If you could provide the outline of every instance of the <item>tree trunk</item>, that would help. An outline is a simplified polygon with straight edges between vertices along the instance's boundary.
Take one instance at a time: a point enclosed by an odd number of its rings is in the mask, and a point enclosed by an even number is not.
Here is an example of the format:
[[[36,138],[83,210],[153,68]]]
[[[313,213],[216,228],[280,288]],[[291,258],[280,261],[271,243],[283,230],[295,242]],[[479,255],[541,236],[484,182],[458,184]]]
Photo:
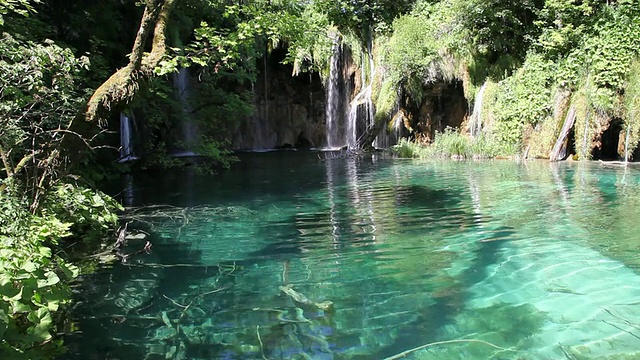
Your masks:
[[[385,120],[381,116],[379,119],[376,115],[374,122],[374,126],[367,129],[362,138],[363,139],[359,146],[362,150],[368,151],[374,149],[373,143],[378,135],[386,124]]]
[[[114,107],[131,100],[139,88],[141,83],[153,76],[153,70],[159,64],[166,52],[165,34],[169,17],[177,0],[145,0],[145,8],[127,66],[118,70],[97,89],[88,101],[84,119],[89,122],[100,122],[106,118]],[[145,55],[145,46],[153,28],[152,48],[149,53]]]
[[[576,118],[576,112],[575,107],[571,106],[567,115],[564,122],[562,129],[554,146],[550,154],[549,160],[553,162],[563,160],[568,156],[567,151],[569,145],[567,140],[569,133],[575,122]]]

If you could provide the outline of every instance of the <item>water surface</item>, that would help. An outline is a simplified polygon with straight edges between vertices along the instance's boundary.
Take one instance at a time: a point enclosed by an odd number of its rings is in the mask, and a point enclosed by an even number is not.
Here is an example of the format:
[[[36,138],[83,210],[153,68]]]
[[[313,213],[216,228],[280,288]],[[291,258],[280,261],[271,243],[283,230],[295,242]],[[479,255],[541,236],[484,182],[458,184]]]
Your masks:
[[[321,153],[285,153],[244,154],[242,164],[231,171],[212,176],[197,176],[193,171],[129,177],[122,183],[124,202],[131,206],[164,205],[134,213],[138,226],[151,232],[153,253],[136,257],[128,263],[105,267],[78,285],[74,310],[78,331],[66,338],[71,359],[380,359],[433,342],[467,339],[484,341],[446,343],[410,353],[410,357],[422,359],[601,359],[640,356],[640,301],[639,250],[640,174],[636,169],[608,168],[598,164],[485,162],[426,162],[377,158],[320,160]],[[313,304],[328,301],[334,305],[322,310]]]

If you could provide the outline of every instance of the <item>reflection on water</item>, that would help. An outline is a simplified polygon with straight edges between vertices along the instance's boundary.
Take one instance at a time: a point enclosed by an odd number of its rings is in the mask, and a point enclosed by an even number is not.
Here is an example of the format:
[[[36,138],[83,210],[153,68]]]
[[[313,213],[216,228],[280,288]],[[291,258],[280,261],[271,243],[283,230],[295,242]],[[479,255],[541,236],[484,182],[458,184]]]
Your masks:
[[[639,231],[640,177],[635,170],[607,169],[595,164],[566,164],[493,162],[465,163],[338,159],[319,161],[313,153],[269,153],[246,155],[240,168],[208,178],[189,173],[127,179],[126,202],[137,205],[170,204],[152,217],[141,213],[137,226],[152,230],[153,253],[127,264],[102,269],[78,285],[74,310],[78,331],[66,337],[70,359],[379,359],[432,342],[466,339],[486,341],[448,343],[412,352],[409,356],[424,359],[508,359],[609,358],[640,355],[640,283],[637,235]]]

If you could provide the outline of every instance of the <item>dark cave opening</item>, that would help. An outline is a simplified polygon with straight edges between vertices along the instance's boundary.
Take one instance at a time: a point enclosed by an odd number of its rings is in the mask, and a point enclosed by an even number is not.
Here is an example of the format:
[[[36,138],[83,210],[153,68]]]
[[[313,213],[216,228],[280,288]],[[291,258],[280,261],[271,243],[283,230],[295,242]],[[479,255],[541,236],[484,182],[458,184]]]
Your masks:
[[[614,161],[621,160],[618,150],[620,142],[620,135],[623,129],[623,122],[620,118],[615,118],[610,121],[610,126],[602,133],[600,141],[600,147],[595,147],[592,154],[594,160]],[[624,146],[623,142],[622,146]]]

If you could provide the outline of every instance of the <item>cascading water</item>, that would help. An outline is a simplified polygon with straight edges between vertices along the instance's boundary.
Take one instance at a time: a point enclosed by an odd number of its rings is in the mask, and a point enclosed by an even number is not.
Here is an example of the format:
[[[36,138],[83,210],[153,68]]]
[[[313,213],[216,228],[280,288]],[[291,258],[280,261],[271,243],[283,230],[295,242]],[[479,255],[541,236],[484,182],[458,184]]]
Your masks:
[[[363,138],[367,131],[374,126],[374,109],[371,96],[372,92],[372,87],[370,83],[359,93],[349,105],[347,140],[348,147],[351,149],[358,149],[362,144]]]
[[[394,113],[396,114],[391,121],[392,127],[384,126],[380,133],[376,138],[375,143],[375,147],[379,149],[386,149],[396,144],[403,135],[404,123],[404,115],[400,111],[398,103],[396,106]]]
[[[366,117],[367,112],[363,112],[364,96],[364,92],[360,92],[349,105],[349,112],[347,120],[347,144],[349,149],[354,149],[358,148],[358,143],[359,135],[358,127],[359,119]]]
[[[174,87],[177,93],[177,97],[182,107],[183,117],[181,122],[182,126],[182,146],[185,151],[176,155],[186,156],[194,155],[193,151],[197,143],[198,137],[198,127],[191,117],[192,109],[189,103],[190,92],[189,85],[188,71],[186,68],[182,68],[176,73],[174,73],[173,78]]]
[[[123,113],[120,113],[120,157],[119,162],[124,162],[129,161],[135,159],[132,144],[132,127],[131,120],[128,116]]]
[[[484,93],[486,88],[487,83],[485,82],[480,89],[476,95],[476,97],[471,118],[469,122],[469,130],[472,137],[476,137],[480,136],[482,128],[482,110]]]
[[[625,142],[624,151],[625,155],[624,156],[624,162],[627,163],[629,162],[629,157],[628,146],[630,134],[630,130],[631,126],[629,125],[627,125],[626,133],[625,138]]]
[[[363,51],[362,56],[362,64],[368,61],[369,76],[367,78],[367,66],[361,66],[361,75],[362,83],[367,85],[363,85],[361,91],[357,94],[349,105],[347,140],[348,147],[351,149],[357,149],[366,144],[361,143],[368,130],[374,127],[374,108],[372,100],[372,92],[373,80],[375,76],[375,66],[372,54],[372,40],[370,37],[367,43],[367,51]]]
[[[341,78],[340,74],[342,70],[340,64],[342,47],[340,43],[340,39],[336,36],[333,40],[332,51],[330,62],[330,70],[326,88],[326,135],[327,147],[330,149],[342,148],[345,144],[344,137],[340,130],[340,121],[343,117],[341,113]]]

